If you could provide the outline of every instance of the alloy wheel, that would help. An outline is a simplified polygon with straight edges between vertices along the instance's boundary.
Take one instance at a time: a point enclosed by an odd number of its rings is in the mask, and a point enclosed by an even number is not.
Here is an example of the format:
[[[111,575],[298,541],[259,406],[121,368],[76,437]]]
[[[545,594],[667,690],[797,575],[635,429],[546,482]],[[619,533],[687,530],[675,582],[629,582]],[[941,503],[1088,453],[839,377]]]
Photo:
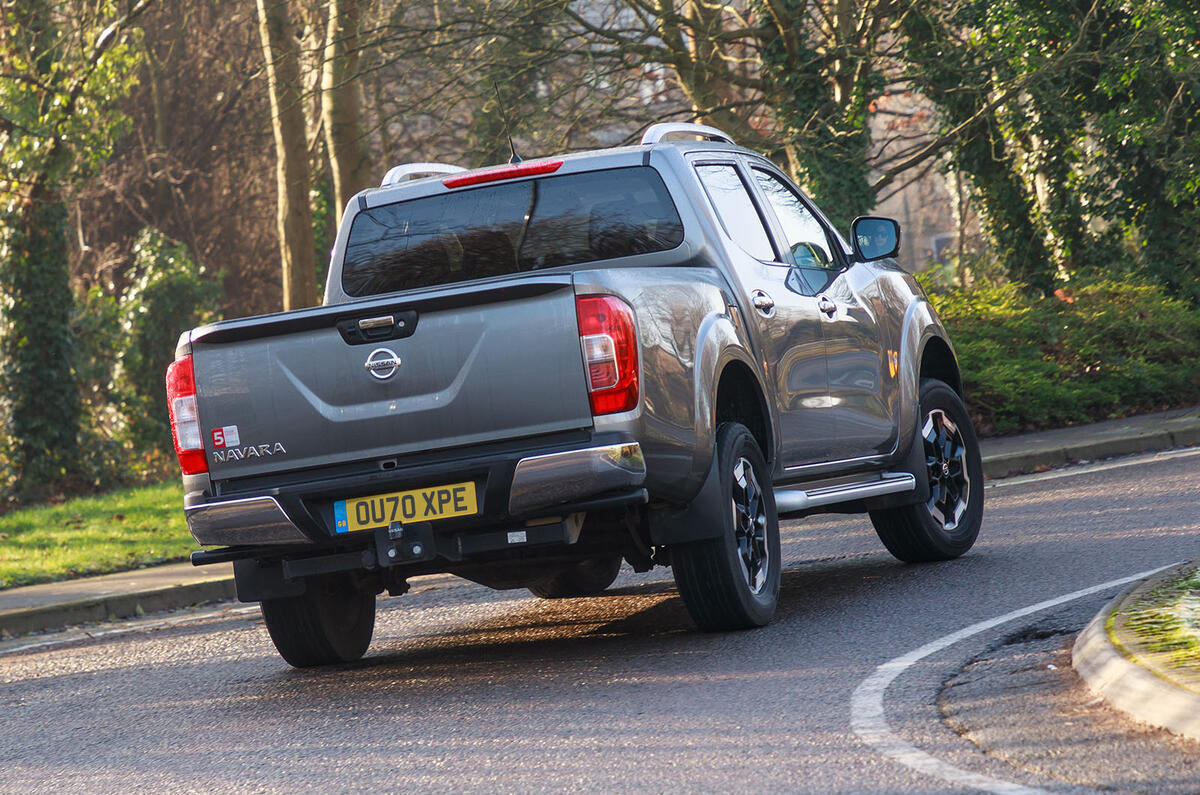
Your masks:
[[[732,506],[736,545],[742,572],[752,594],[759,595],[766,586],[768,570],[770,561],[767,543],[767,516],[762,492],[751,464],[746,458],[740,457],[734,467],[733,472]]]
[[[946,530],[954,530],[958,525],[969,504],[971,482],[967,467],[967,450],[961,431],[942,409],[933,409],[927,415],[922,430],[930,487],[930,497],[927,507],[932,517]]]

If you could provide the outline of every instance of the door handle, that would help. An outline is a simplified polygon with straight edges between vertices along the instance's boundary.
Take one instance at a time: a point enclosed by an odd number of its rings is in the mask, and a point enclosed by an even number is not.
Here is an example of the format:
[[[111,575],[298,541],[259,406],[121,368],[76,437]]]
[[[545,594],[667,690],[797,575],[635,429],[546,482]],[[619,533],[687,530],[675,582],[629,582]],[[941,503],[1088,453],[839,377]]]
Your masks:
[[[761,290],[754,290],[751,295],[752,299],[752,303],[755,308],[764,314],[769,315],[773,312],[775,304],[773,300],[768,294]]]
[[[818,309],[832,319],[837,314],[837,304],[823,294],[818,297]]]

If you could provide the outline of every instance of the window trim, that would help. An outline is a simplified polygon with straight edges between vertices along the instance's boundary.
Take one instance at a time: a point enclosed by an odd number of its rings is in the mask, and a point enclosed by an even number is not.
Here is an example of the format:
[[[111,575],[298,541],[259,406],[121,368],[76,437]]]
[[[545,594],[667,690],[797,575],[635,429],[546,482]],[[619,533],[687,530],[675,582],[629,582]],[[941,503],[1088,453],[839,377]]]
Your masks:
[[[757,170],[769,175],[780,181],[800,202],[810,213],[824,232],[827,244],[832,255],[831,260],[838,267],[829,269],[833,274],[847,270],[851,264],[840,238],[833,230],[832,225],[808,197],[772,164],[756,159],[747,165],[751,171]],[[755,186],[765,207],[773,216],[777,225],[778,234],[782,235],[782,225],[774,208],[755,179]],[[793,266],[796,264],[790,253],[790,247],[786,245],[786,238],[781,237],[783,250],[788,251],[788,263]]]
[[[691,168],[712,210],[728,239],[755,260],[766,264],[783,265],[789,264],[781,256],[774,224],[777,220],[772,216],[765,215],[769,208],[764,207],[756,187],[748,185],[741,161],[736,158],[713,158],[709,155],[690,159]],[[731,232],[710,191],[698,169],[705,166],[716,166],[731,167],[741,182],[766,234],[767,241],[773,252],[773,259],[765,260],[757,256],[741,245]]]

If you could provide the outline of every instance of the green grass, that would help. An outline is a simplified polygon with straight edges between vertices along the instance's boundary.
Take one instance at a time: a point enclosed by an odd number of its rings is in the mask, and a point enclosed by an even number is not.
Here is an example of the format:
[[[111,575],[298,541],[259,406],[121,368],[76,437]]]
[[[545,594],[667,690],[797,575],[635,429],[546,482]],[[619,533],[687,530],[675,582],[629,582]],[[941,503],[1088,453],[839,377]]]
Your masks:
[[[1200,671],[1200,570],[1194,570],[1163,584],[1139,600],[1128,614],[1126,626],[1143,642],[1149,651],[1167,653],[1169,665]]]
[[[178,483],[168,483],[71,500],[59,505],[28,508],[0,516],[0,589],[133,569],[164,562],[183,560],[197,546],[187,531],[182,508],[182,489]]]

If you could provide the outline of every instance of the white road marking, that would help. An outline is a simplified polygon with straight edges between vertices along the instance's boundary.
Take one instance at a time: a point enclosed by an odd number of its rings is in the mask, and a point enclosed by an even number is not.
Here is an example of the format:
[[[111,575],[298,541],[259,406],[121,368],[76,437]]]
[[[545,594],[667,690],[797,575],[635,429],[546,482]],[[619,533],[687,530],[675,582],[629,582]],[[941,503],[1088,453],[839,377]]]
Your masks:
[[[1063,468],[1041,473],[1009,477],[988,481],[985,485],[985,489],[998,488],[1052,480],[1079,475],[1087,474],[1170,460],[1200,456],[1200,448],[1184,448],[1163,452],[1137,455],[1117,460],[1085,465],[1067,465]]]
[[[882,664],[856,688],[851,697],[851,727],[858,737],[884,755],[912,769],[947,782],[1001,795],[1028,795],[1045,791],[996,779],[986,775],[965,770],[938,759],[910,744],[893,732],[887,722],[884,705],[885,691],[891,683],[917,662],[954,644],[1008,622],[1100,592],[1143,579],[1178,564],[1172,564],[1110,581],[1025,607],[988,620],[981,621],[930,642],[912,651]]]

